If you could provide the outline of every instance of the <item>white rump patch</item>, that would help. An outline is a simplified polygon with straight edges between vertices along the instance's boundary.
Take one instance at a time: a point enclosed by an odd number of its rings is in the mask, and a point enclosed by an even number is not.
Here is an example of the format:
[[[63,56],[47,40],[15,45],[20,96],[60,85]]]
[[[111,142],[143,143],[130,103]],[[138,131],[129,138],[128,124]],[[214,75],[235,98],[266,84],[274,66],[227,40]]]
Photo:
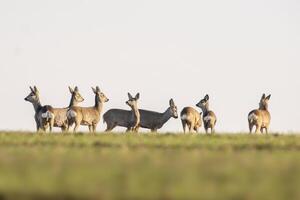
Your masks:
[[[250,116],[249,114],[248,120],[251,121],[258,119],[257,118],[257,117],[253,112]]]
[[[77,114],[75,111],[71,110],[70,109],[67,113],[67,118],[69,119],[74,118],[78,115]]]
[[[210,121],[211,120],[211,116],[207,115],[209,116],[204,117],[203,121],[204,120],[206,122]]]
[[[53,114],[51,112],[47,111],[47,112],[41,114],[41,117],[45,119],[49,119],[53,118]]]
[[[182,115],[181,118],[182,120],[186,120],[188,118],[186,114]]]

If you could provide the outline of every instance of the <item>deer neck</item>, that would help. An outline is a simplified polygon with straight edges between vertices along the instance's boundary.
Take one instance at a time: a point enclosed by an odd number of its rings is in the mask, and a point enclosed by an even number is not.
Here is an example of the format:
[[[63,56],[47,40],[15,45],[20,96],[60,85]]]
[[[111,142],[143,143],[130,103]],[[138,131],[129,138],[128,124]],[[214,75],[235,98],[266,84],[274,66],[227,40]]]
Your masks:
[[[172,116],[171,115],[170,108],[168,108],[163,114],[162,112],[161,121],[160,119],[161,125],[161,126],[167,122]]]
[[[260,110],[268,111],[268,105],[260,105],[259,107],[259,111]]]
[[[36,113],[37,112],[41,109],[42,106],[39,100],[37,101],[32,103],[32,104]]]
[[[140,121],[140,114],[139,110],[135,107],[132,107],[132,110],[135,121],[135,127],[139,125]]]
[[[206,105],[206,106],[202,108],[203,113],[203,117],[204,116],[208,115],[209,111],[209,104]]]
[[[95,106],[94,106],[96,110],[100,113],[102,111],[103,107],[103,103],[96,100],[95,102]]]
[[[72,95],[69,106],[69,109],[71,107],[78,106],[78,102],[75,100],[75,96],[73,95]]]

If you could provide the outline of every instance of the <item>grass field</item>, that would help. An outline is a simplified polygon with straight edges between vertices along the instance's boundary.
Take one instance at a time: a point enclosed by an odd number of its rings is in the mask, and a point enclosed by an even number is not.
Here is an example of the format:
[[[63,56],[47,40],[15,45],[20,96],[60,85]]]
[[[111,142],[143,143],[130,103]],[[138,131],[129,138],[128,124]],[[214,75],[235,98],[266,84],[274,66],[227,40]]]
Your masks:
[[[300,199],[300,136],[292,135],[271,135],[267,136],[242,134],[238,135],[220,135],[208,136],[203,134],[199,135],[151,134],[99,134],[95,136],[88,134],[65,135],[59,134],[9,133],[0,133],[0,199],[234,199],[261,199],[265,200],[288,199]]]

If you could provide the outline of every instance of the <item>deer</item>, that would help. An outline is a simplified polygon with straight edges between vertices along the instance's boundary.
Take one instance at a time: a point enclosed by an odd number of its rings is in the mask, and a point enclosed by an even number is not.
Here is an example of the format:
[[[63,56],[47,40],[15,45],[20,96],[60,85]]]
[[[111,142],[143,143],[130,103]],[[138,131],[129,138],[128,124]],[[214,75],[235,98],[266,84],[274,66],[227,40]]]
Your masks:
[[[268,110],[268,103],[271,97],[271,95],[265,96],[267,95],[263,94],[260,101],[259,106],[259,108],[255,110],[252,110],[248,115],[248,119],[250,134],[252,133],[252,130],[255,125],[256,127],[255,133],[257,133],[260,131],[262,134],[264,129],[265,129],[267,135],[268,134],[269,126],[270,126],[271,116]]]
[[[202,110],[203,114],[202,117],[204,126],[206,133],[208,133],[208,129],[211,129],[211,134],[215,133],[215,126],[217,122],[217,119],[215,113],[213,111],[209,110],[209,95],[205,95],[205,97],[198,103],[195,105],[198,107]]]
[[[202,113],[202,112],[200,113],[195,109],[191,107],[185,107],[181,112],[181,120],[183,128],[184,133],[186,133],[186,126],[188,126],[189,132],[192,132],[192,130],[196,131],[197,134],[199,129],[202,125],[201,117]]]
[[[30,85],[30,91],[29,95],[23,100],[30,102],[33,106],[35,111],[34,120],[35,118],[37,132],[44,131],[46,131],[50,126],[50,132],[52,131],[51,120],[52,118],[53,120],[54,116],[49,110],[53,109],[52,108],[52,107],[48,105],[42,106],[42,103],[41,105],[40,100],[39,91],[35,85],[33,88]]]
[[[125,102],[131,109],[132,110],[112,109],[108,110],[103,116],[104,121],[107,125],[106,132],[112,131],[116,126],[126,127],[127,128],[126,132],[133,131],[133,132],[137,132],[140,124],[140,113],[138,109],[138,101],[140,97],[140,95],[138,92],[134,98],[129,92],[128,96],[129,100]]]
[[[149,129],[152,131],[150,132],[157,132],[158,129],[162,128],[165,123],[172,117],[176,119],[178,118],[177,110],[177,106],[175,104],[173,99],[170,99],[169,102],[169,106],[166,111],[162,113],[151,111],[140,109],[139,108],[140,116],[140,123],[139,127]]]
[[[69,131],[69,127],[67,115],[67,111],[72,107],[80,105],[78,104],[84,101],[84,99],[79,92],[79,90],[77,86],[73,89],[69,86],[69,91],[71,95],[69,106],[64,108],[51,108],[50,111],[54,116],[51,121],[51,126],[61,128],[62,132]]]
[[[109,100],[105,95],[103,92],[101,92],[99,87],[98,86],[95,88],[91,87],[95,95],[95,105],[91,107],[82,107],[76,106],[70,107],[70,108],[67,113],[68,123],[69,127],[75,124],[74,130],[72,131],[77,132],[78,129],[80,125],[89,127],[89,132],[91,132],[95,133],[98,124],[100,120],[101,113],[103,109],[104,103],[108,102]]]

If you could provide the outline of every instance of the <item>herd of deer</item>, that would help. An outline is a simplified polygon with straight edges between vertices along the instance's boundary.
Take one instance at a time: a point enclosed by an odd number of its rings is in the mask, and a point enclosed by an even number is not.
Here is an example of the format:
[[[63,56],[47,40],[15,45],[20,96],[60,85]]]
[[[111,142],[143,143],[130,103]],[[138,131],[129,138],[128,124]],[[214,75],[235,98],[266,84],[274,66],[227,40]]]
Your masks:
[[[74,132],[78,131],[79,125],[88,126],[90,132],[95,132],[98,123],[99,123],[104,103],[110,101],[108,99],[98,86],[92,89],[95,95],[95,105],[91,107],[81,107],[77,105],[85,99],[81,96],[77,86],[73,89],[69,86],[69,90],[71,94],[71,99],[68,107],[64,108],[54,108],[48,105],[44,106],[41,104],[39,96],[39,91],[35,85],[34,87],[30,87],[30,93],[25,99],[33,104],[35,112],[34,116],[36,124],[37,131],[44,131],[48,130],[52,131],[53,127],[58,127],[64,132],[74,125]],[[140,127],[149,129],[153,132],[155,132],[163,126],[171,117],[178,119],[177,108],[172,98],[170,99],[169,106],[166,111],[162,113],[146,110],[138,109],[138,101],[140,97],[139,93],[134,97],[128,92],[128,101],[125,102],[132,110],[112,109],[103,114],[103,119],[107,126],[106,131],[112,131],[116,126],[125,127],[129,131],[138,132]],[[191,107],[184,107],[181,113],[181,119],[184,133],[187,126],[189,132],[195,131],[198,132],[203,123],[206,134],[210,128],[211,133],[215,133],[215,127],[217,120],[215,113],[209,109],[209,97],[207,94],[196,106],[203,110],[200,113],[195,109]],[[248,116],[249,128],[251,134],[254,126],[256,127],[255,133],[261,132],[262,134],[264,129],[268,133],[271,117],[268,108],[268,102],[271,96],[272,95],[266,96],[264,93],[259,104],[259,108],[250,112]]]

